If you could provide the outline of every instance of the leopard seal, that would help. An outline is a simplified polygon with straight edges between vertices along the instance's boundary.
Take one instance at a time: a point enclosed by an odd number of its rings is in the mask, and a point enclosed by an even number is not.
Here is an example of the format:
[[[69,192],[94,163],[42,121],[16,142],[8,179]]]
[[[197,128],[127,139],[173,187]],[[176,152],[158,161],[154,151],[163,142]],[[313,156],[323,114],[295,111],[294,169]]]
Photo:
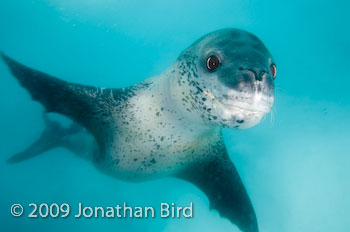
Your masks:
[[[244,232],[259,232],[257,220],[252,204],[236,169],[229,157],[222,137],[221,128],[245,129],[257,125],[265,114],[269,113],[274,101],[274,82],[276,75],[276,66],[271,55],[265,46],[254,34],[238,29],[223,29],[205,35],[183,51],[171,66],[161,74],[126,88],[100,88],[71,83],[57,78],[25,66],[2,53],[2,57],[12,73],[23,87],[28,90],[33,99],[41,103],[47,112],[53,112],[68,116],[76,123],[65,129],[47,119],[47,128],[36,142],[26,150],[15,155],[9,161],[18,162],[35,156],[56,146],[63,146],[93,162],[99,170],[124,180],[139,181],[167,176],[177,177],[191,182],[203,191],[210,200],[210,206],[239,227]],[[50,143],[47,138],[54,138]]]

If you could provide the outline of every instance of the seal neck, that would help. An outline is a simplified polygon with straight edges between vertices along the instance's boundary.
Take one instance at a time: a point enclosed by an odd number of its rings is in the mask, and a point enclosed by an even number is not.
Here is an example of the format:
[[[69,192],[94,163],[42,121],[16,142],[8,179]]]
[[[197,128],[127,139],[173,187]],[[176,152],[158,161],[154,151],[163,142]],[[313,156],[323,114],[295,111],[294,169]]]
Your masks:
[[[184,86],[179,86],[179,78],[181,74],[177,70],[175,63],[167,69],[162,75],[155,77],[151,79],[153,83],[151,94],[157,96],[153,99],[157,99],[156,105],[158,105],[158,108],[164,109],[162,114],[165,120],[170,120],[173,122],[177,123],[176,127],[181,129],[185,133],[189,133],[195,137],[212,134],[215,135],[220,133],[220,129],[218,126],[209,124],[204,122],[199,111],[195,110],[190,110],[188,105],[186,105],[184,101],[186,97],[184,94],[189,90]]]

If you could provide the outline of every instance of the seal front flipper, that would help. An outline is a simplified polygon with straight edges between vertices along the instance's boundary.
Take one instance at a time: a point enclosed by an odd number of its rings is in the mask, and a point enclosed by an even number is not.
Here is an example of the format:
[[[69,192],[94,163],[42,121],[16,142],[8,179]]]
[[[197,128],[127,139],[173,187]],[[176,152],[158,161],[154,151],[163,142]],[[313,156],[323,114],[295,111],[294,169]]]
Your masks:
[[[237,171],[228,156],[225,149],[224,152],[224,156],[220,157],[214,157],[210,160],[198,162],[190,165],[175,176],[191,182],[201,189],[207,196],[210,202],[210,208],[216,209],[220,214],[220,215],[229,219],[233,223],[237,225],[244,232],[259,232],[256,216],[253,207]]]
[[[106,124],[110,123],[113,120],[109,120],[111,107],[108,106],[114,102],[114,92],[118,93],[118,89],[104,89],[70,83],[25,66],[3,54],[1,54],[5,62],[8,66],[12,73],[24,88],[28,90],[33,99],[41,103],[45,108],[47,112],[56,112],[67,116],[84,126],[86,128],[93,134],[101,148],[105,146],[101,146],[105,141],[104,137],[106,136]]]

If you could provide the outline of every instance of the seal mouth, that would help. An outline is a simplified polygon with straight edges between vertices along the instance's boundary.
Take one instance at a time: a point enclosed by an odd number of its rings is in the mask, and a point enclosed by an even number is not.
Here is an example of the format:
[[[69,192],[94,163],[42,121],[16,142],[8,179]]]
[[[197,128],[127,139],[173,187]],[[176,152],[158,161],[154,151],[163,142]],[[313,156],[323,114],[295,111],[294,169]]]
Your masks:
[[[269,112],[270,111],[264,110],[252,109],[240,107],[233,105],[231,105],[223,103],[214,96],[210,91],[207,90],[203,92],[208,98],[213,99],[211,100],[224,108],[241,112],[244,113],[242,112],[253,114],[265,114]]]

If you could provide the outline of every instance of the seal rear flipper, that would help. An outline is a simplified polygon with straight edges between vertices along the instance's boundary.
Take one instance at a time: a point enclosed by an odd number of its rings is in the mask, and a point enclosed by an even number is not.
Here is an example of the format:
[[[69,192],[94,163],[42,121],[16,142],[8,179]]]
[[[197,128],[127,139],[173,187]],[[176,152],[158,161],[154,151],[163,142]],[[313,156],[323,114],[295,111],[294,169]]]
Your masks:
[[[244,232],[259,232],[256,216],[253,207],[237,171],[227,155],[222,158],[215,157],[211,160],[198,162],[190,165],[175,176],[184,179],[194,184],[206,194],[210,202],[210,208],[217,210],[221,216],[228,218],[231,222],[239,227]]]
[[[58,146],[60,141],[61,137],[64,136],[62,133],[64,129],[58,122],[51,121],[45,120],[46,124],[46,126],[44,130],[38,139],[26,149],[24,151],[17,153],[11,157],[6,161],[9,163],[18,163],[23,161],[37,156],[49,150]]]
[[[44,153],[45,152],[57,147],[64,147],[64,138],[66,137],[83,131],[83,128],[79,126],[73,122],[69,128],[65,128],[58,122],[51,120],[44,113],[43,117],[45,122],[45,127],[39,138],[28,147],[28,148],[21,152],[17,153],[9,158],[7,161],[9,163],[18,163],[35,157]]]
[[[99,144],[103,143],[103,138],[106,132],[106,124],[111,121],[107,119],[110,115],[108,104],[114,101],[113,94],[115,90],[113,89],[104,89],[70,83],[25,66],[5,55],[1,54],[3,59],[10,69],[12,73],[24,88],[27,89],[34,100],[40,102],[45,108],[47,112],[56,112],[67,116],[82,125],[92,133]]]

